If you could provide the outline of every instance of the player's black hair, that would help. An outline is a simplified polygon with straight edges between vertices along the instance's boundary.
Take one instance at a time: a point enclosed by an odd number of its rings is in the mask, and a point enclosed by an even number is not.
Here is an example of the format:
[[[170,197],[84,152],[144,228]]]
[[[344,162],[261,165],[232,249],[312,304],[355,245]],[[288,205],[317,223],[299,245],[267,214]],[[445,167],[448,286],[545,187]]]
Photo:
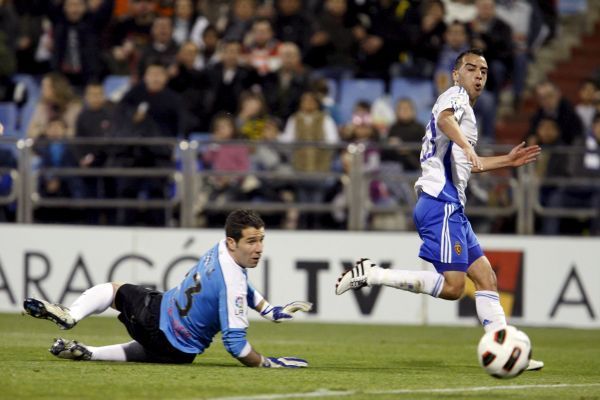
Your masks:
[[[459,55],[456,59],[454,66],[454,70],[458,70],[462,65],[463,59],[466,55],[471,54],[472,54],[483,57],[483,52],[481,49],[475,48],[471,48],[459,54]]]
[[[243,229],[251,227],[258,229],[262,228],[266,225],[257,212],[251,210],[239,209],[231,212],[227,217],[225,227],[226,237],[232,237],[237,243],[242,236]]]

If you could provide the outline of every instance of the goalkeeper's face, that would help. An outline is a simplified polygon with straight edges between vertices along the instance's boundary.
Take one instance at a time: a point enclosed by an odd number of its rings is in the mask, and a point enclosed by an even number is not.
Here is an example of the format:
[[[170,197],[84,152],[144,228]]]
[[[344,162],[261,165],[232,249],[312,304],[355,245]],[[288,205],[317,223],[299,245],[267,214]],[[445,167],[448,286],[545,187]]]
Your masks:
[[[265,235],[264,228],[259,228],[250,227],[242,229],[242,237],[236,242],[234,238],[228,237],[227,240],[227,245],[231,255],[237,264],[245,268],[252,268],[256,267],[261,257],[263,249],[263,243]]]

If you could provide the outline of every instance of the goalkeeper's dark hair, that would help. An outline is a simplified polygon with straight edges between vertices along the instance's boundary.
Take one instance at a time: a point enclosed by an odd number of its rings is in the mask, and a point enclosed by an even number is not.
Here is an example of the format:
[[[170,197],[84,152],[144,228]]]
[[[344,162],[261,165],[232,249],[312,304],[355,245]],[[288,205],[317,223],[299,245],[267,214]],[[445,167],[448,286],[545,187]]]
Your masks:
[[[462,65],[464,57],[469,54],[472,54],[483,57],[484,55],[483,50],[482,50],[478,48],[473,48],[466,50],[459,54],[455,61],[454,68],[454,70],[458,70]]]
[[[251,227],[258,229],[262,228],[266,225],[258,213],[252,210],[239,209],[230,213],[227,217],[225,224],[225,229],[226,237],[232,237],[237,243],[242,236],[243,229]]]

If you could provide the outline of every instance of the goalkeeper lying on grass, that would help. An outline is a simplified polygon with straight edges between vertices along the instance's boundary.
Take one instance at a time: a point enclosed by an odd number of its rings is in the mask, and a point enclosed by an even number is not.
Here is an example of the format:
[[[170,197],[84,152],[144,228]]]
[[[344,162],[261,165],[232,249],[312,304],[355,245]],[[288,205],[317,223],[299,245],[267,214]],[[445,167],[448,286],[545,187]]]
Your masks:
[[[190,363],[209,346],[216,333],[221,331],[223,342],[228,352],[246,366],[257,367],[308,367],[308,361],[293,357],[266,357],[255,351],[245,338],[248,326],[247,311],[249,306],[258,311],[263,317],[276,322],[292,319],[297,311],[310,311],[312,303],[297,301],[283,307],[270,305],[248,282],[246,268],[256,268],[262,254],[264,235],[264,222],[257,213],[247,210],[237,210],[229,214],[225,226],[226,237],[203,255],[178,286],[164,293],[129,284],[106,283],[95,286],[84,292],[69,308],[29,297],[24,303],[25,312],[33,317],[51,320],[64,329],[71,329],[77,322],[90,315],[101,313],[111,306],[120,312],[118,317],[134,340],[127,343],[98,347],[87,346],[74,340],[56,339],[49,351],[57,357],[76,360],[99,361],[126,361],[172,363]]]

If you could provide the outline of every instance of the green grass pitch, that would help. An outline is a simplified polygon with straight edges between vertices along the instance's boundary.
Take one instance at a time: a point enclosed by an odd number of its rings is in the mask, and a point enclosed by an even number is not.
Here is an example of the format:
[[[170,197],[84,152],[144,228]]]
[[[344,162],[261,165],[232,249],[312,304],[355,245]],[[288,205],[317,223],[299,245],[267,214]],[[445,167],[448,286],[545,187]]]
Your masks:
[[[475,349],[483,330],[479,328],[321,324],[293,322],[278,324],[252,321],[248,339],[258,351],[269,356],[299,356],[309,360],[311,366],[306,369],[257,369],[244,367],[227,354],[218,337],[209,350],[190,365],[181,366],[134,363],[80,362],[56,359],[47,351],[53,338],[59,336],[78,340],[91,345],[104,345],[129,341],[125,328],[114,318],[98,317],[86,319],[71,331],[60,331],[53,323],[15,314],[0,314],[0,399],[209,399],[222,398],[285,399],[289,398],[372,399],[600,399],[600,331],[594,330],[525,328],[533,343],[533,355],[547,364],[543,371],[527,372],[512,380],[498,380],[488,376],[477,364]]]

